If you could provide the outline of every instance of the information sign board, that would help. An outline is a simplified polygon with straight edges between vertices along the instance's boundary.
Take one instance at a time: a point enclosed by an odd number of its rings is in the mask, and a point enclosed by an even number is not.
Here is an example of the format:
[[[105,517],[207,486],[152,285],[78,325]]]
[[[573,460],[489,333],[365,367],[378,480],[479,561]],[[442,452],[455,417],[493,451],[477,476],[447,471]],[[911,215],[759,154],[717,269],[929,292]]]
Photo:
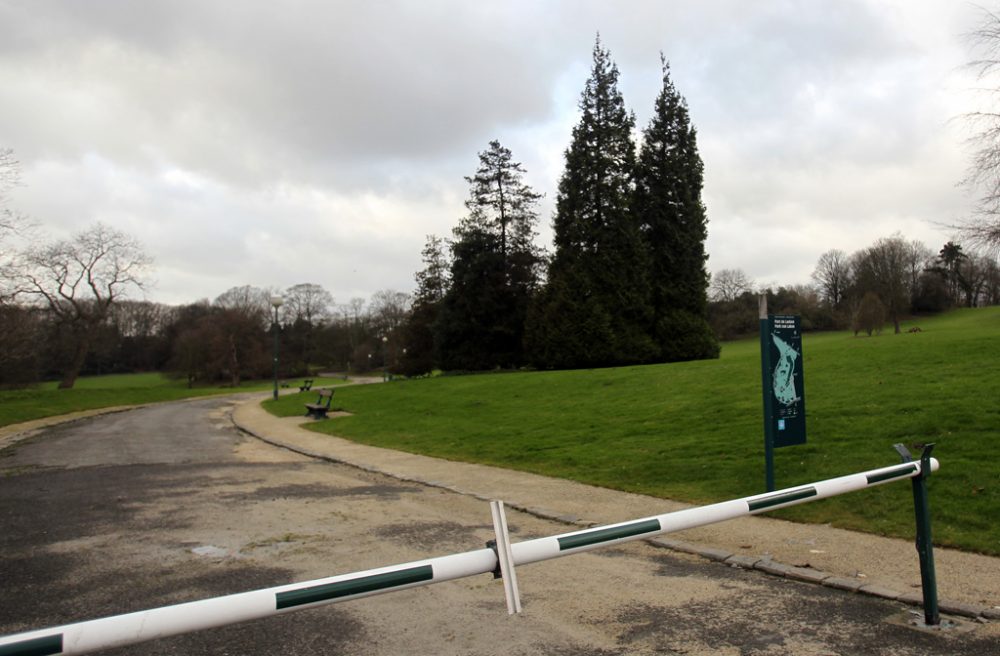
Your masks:
[[[806,425],[802,346],[800,317],[792,315],[769,315],[767,323],[767,354],[765,366],[765,404],[767,426],[774,448],[806,443]]]

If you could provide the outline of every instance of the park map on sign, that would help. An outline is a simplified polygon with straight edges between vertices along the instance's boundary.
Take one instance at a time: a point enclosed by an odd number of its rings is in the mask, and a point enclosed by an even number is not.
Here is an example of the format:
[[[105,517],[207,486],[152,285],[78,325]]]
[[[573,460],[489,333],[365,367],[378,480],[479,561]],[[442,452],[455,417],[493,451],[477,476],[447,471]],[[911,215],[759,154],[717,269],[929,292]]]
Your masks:
[[[773,374],[772,385],[775,397],[780,404],[787,406],[793,405],[799,398],[796,394],[794,376],[795,364],[799,354],[795,349],[776,334],[772,333],[773,342],[779,353],[779,358]]]
[[[796,445],[805,443],[805,399],[800,318],[792,315],[768,315],[766,320],[761,320],[761,334],[762,393],[764,398],[765,440],[768,449]],[[768,489],[773,489],[772,465],[768,464]]]

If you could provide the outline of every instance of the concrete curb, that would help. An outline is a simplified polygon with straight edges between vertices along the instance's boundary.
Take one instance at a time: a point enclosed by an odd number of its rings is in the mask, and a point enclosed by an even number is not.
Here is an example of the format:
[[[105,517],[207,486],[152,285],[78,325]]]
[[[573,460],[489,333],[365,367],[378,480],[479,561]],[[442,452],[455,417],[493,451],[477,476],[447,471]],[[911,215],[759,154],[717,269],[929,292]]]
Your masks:
[[[919,592],[902,593],[882,586],[865,584],[863,580],[849,579],[807,567],[798,567],[777,562],[768,557],[734,554],[725,550],[664,537],[656,537],[644,541],[657,547],[697,556],[732,567],[757,571],[769,575],[899,602],[911,606],[922,606],[923,598]],[[268,444],[323,461],[341,464],[403,481],[445,490],[485,501],[492,501],[491,497],[447,483],[418,476],[404,475],[369,464],[356,462],[322,453],[264,435],[239,421],[233,412],[231,419],[237,429]],[[1000,620],[1000,608],[939,599],[939,608],[942,613],[983,621]],[[585,528],[600,524],[545,508],[505,502],[506,507],[543,519]]]
[[[699,556],[706,559],[742,569],[752,569],[769,575],[832,588],[900,602],[912,606],[922,606],[924,596],[919,592],[901,593],[883,586],[867,585],[861,580],[838,577],[822,571],[806,567],[797,567],[784,564],[767,557],[744,555],[736,555],[720,549],[660,537],[647,540],[652,545],[680,552]],[[1000,620],[1000,608],[992,608],[982,605],[951,601],[942,599],[938,603],[942,613],[975,619]]]

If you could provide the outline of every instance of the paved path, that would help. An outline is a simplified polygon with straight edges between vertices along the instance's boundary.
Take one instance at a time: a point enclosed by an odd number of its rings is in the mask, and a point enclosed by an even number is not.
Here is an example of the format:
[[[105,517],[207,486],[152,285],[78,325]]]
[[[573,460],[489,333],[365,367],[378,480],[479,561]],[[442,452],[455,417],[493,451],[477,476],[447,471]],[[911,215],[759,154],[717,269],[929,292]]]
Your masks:
[[[514,541],[567,531],[566,521],[617,521],[662,511],[665,502],[543,478],[367,448],[313,434],[232,399],[214,398],[151,407],[44,429],[0,454],[0,634],[475,549],[492,536],[486,497],[510,499],[531,512],[509,512]],[[183,654],[581,654],[588,656],[665,653],[743,655],[772,654],[1000,654],[1000,623],[963,622],[962,629],[932,634],[907,627],[908,607],[896,602],[762,574],[639,542],[520,568],[524,614],[506,617],[500,582],[482,576],[159,641],[110,653]],[[239,423],[264,436],[354,464],[328,463],[272,447],[236,431],[229,419],[234,412]],[[800,539],[819,539],[806,552],[827,546],[819,532]]]
[[[499,468],[454,462],[363,445],[305,430],[306,418],[275,418],[254,402],[238,406],[233,419],[241,428],[271,442],[305,453],[406,480],[428,484],[482,499],[502,499],[507,504],[538,516],[583,526],[613,523],[688,508],[685,504]],[[915,604],[922,599],[918,558],[913,542],[836,529],[828,526],[800,524],[758,516],[735,520],[671,535],[657,541],[661,545],[715,559],[807,580]],[[1000,559],[946,549],[935,549],[941,608],[970,617],[985,615],[1000,621]],[[889,456],[883,465],[897,464]],[[899,511],[912,514],[911,506]],[[865,492],[857,492],[860,504]]]

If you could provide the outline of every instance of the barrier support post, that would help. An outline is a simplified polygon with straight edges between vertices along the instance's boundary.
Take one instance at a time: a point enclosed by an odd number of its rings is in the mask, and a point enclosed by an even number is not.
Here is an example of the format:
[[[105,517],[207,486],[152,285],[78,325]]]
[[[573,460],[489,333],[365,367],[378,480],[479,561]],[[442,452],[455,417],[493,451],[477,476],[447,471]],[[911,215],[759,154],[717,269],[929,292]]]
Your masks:
[[[926,444],[920,457],[921,468],[919,474],[911,479],[916,523],[916,547],[919,557],[925,626],[940,626],[940,620],[933,550],[930,513],[926,479],[931,475],[930,458],[935,444]],[[897,444],[896,447],[905,462],[913,459],[903,444]]]
[[[771,390],[772,384],[771,377],[770,344],[769,346],[767,296],[765,292],[759,296],[759,328],[761,355],[762,389],[764,409],[763,417],[765,444],[765,488],[767,492],[775,492],[774,459],[774,433],[771,420],[772,410]]]

